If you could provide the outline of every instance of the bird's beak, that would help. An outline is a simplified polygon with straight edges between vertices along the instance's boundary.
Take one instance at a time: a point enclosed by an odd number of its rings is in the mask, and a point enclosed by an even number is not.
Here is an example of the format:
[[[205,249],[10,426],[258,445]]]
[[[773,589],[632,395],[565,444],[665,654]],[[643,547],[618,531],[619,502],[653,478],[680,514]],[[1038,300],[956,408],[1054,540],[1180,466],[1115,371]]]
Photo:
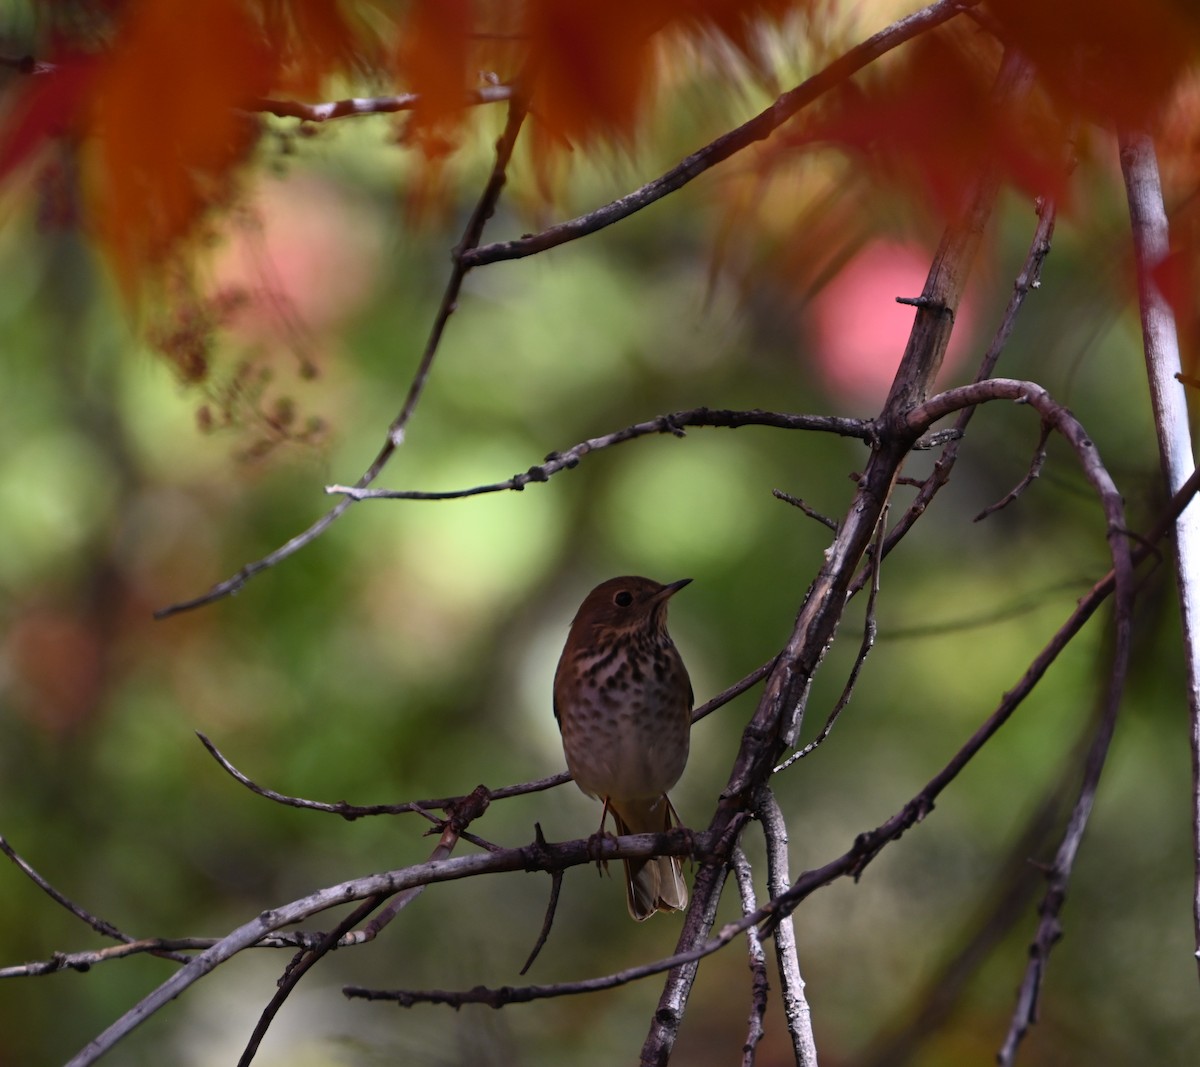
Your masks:
[[[692,578],[684,578],[664,586],[653,598],[655,602],[665,601],[691,582]]]

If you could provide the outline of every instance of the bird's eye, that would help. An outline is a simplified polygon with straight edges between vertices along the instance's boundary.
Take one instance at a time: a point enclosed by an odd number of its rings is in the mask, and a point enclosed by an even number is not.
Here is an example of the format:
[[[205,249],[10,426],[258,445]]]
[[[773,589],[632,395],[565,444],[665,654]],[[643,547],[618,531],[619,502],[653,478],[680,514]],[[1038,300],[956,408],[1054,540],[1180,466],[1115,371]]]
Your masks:
[[[627,607],[631,605],[633,600],[632,594],[625,589],[616,593],[614,597],[614,604],[620,607]]]

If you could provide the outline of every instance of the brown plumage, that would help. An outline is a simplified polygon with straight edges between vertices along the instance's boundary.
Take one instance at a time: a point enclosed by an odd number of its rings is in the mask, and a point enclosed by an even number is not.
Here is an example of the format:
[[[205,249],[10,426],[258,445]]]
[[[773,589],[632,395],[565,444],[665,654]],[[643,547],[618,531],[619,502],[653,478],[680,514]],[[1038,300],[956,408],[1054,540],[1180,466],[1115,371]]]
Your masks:
[[[693,695],[687,671],[666,629],[667,601],[691,579],[664,585],[644,577],[626,576],[603,582],[585,598],[574,619],[556,671],[554,683],[554,711],[560,727],[567,764],[581,791],[602,799],[613,814],[619,834],[662,832],[673,827],[673,812],[667,794],[682,775],[688,756]],[[624,860],[629,912],[640,922],[659,910],[682,910],[689,899],[678,858]]]

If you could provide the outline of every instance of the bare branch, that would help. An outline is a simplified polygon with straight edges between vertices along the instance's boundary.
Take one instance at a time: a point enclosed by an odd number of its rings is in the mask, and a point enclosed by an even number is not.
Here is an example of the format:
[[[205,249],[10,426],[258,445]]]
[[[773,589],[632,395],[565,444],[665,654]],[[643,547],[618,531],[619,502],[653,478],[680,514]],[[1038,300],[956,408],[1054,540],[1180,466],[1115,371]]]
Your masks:
[[[922,986],[912,993],[901,1021],[879,1030],[856,1067],[903,1067],[911,1062],[917,1049],[945,1024],[964,995],[971,980],[1019,920],[1023,919],[1040,881],[1030,862],[1030,856],[1043,855],[1069,799],[1070,784],[1075,780],[1070,770],[1081,762],[1081,746],[1075,744],[1016,839],[994,871],[982,880],[986,895],[976,912],[946,944],[957,947]],[[1087,723],[1088,734],[1094,729],[1094,722]]]
[[[614,988],[679,967],[694,966],[700,959],[721,949],[747,929],[762,921],[766,913],[760,908],[740,920],[724,925],[717,934],[695,949],[650,963],[633,967],[605,976],[572,982],[563,982],[546,985],[518,987],[505,986],[497,988],[480,987],[457,991],[435,990],[416,991],[404,990],[373,990],[355,986],[344,987],[343,993],[350,998],[393,1002],[402,1007],[411,1007],[422,1003],[447,1005],[457,1008],[473,1003],[485,1004],[493,1008],[501,1008],[508,1005],[589,993]]]
[[[260,943],[264,937],[334,907],[379,895],[387,897],[415,887],[490,873],[522,871],[548,871],[608,860],[666,855],[710,855],[707,835],[677,829],[664,833],[617,837],[605,836],[551,844],[533,843],[524,847],[433,861],[346,881],[264,912],[229,933],[188,963],[97,1036],[68,1062],[67,1067],[84,1067],[95,1062],[144,1021],[206,975],[243,950]]]
[[[368,98],[349,98],[331,102],[313,103],[267,98],[260,98],[248,104],[245,110],[270,114],[283,118],[293,118],[315,123],[346,117],[396,113],[411,110],[420,103],[420,93],[406,93],[397,95]],[[513,98],[514,88],[509,85],[491,85],[480,87],[466,94],[463,102],[467,107],[508,101]]]
[[[747,952],[751,978],[751,1004],[748,1017],[747,1034],[742,1051],[742,1067],[753,1067],[757,1046],[765,1035],[765,1029],[763,1023],[768,1005],[769,986],[765,954],[758,929],[752,926],[746,929]],[[740,894],[743,916],[756,912],[758,906],[749,861],[740,847],[735,847],[730,862]]]
[[[729,853],[740,829],[739,821],[720,837],[711,851],[713,858],[702,863],[693,884],[692,898],[686,913],[676,955],[663,963],[670,968],[640,1055],[642,1064],[662,1061],[668,1058],[683,1020],[688,995],[698,970],[699,960],[722,946],[743,930],[761,920],[762,909],[722,928],[714,939],[706,936],[713,926],[728,870],[727,864],[717,858]]]
[[[755,685],[768,675],[775,665],[776,657],[768,661],[693,711],[692,718],[693,725]]]
[[[237,1067],[249,1067],[269,1026],[300,979],[323,957],[341,944],[346,935],[387,899],[386,894],[375,894],[368,898],[340,922],[314,946],[303,951],[290,964],[278,984],[278,988],[261,1015]],[[448,859],[470,820],[486,811],[486,798],[477,789],[477,805],[472,811],[457,811],[444,828],[440,839],[430,855],[429,863]],[[361,941],[370,941],[406,907],[424,891],[425,885],[414,885],[397,894],[384,910],[363,929]]]
[[[278,983],[278,988],[262,1012],[238,1062],[238,1067],[249,1067],[270,1025],[288,997],[305,973],[321,958],[338,945],[342,938],[386,899],[384,895],[374,895],[364,901],[329,932],[321,937],[320,942],[313,948],[301,951],[290,963]]]
[[[1039,477],[1046,459],[1046,445],[1053,428],[1043,422],[1038,443],[1028,471],[1021,481],[1000,500],[990,505],[974,517],[973,522],[981,521],[1011,504]]]
[[[795,507],[811,518],[835,532],[837,528],[836,521],[816,511],[801,499],[779,489],[773,489],[771,493],[774,497]]]
[[[660,177],[588,214],[557,224],[538,234],[483,246],[465,253],[464,262],[470,267],[530,256],[595,232],[634,214],[679,189],[720,162],[768,136],[804,108],[892,49],[938,26],[977,4],[980,0],[942,0],[898,20],[840,56],[821,71],[775,100],[770,107],[740,126],[694,152]]]
[[[708,831],[717,842],[734,833],[782,754],[797,738],[815,674],[840,627],[855,570],[868,549],[905,457],[933,420],[917,426],[909,417],[910,409],[924,398],[937,375],[953,325],[953,316],[998,191],[998,167],[990,164],[965,193],[962,209],[946,229],[921,294],[931,306],[917,309],[912,329],[884,410],[876,423],[877,432],[866,471],[798,613],[792,632],[768,678],[756,711],[743,730],[740,746]],[[673,1048],[679,1020],[695,974],[693,969],[672,971],[642,1052],[643,1067],[665,1067]],[[699,942],[708,928],[701,925],[701,917],[715,914],[717,886],[704,867],[696,879],[685,927],[677,946],[682,950]],[[1033,75],[1027,62],[1009,52],[1002,63],[993,95],[997,108],[1012,107],[1028,93]]]
[[[1155,272],[1170,252],[1170,241],[1154,144],[1146,134],[1123,132],[1119,139],[1122,169],[1126,186],[1137,265],[1139,299],[1147,372],[1163,470],[1168,491],[1175,494],[1195,469],[1186,391],[1183,385],[1178,335],[1172,309],[1157,284]],[[1200,965],[1200,509],[1190,508],[1178,518],[1175,531],[1176,582],[1180,599],[1190,721],[1193,783],[1192,812],[1195,877],[1193,896],[1194,940]]]
[[[350,820],[368,816],[416,813],[437,822],[429,813],[436,810],[447,810],[461,804],[474,794],[404,802],[396,804],[354,805],[344,802],[323,802],[285,795],[256,783],[232,764],[203,733],[197,732],[198,737],[209,752],[232,777],[257,795],[287,806],[336,814]],[[492,790],[480,785],[475,792],[484,790],[489,801],[546,790],[572,781],[568,772],[562,772],[553,776]]]
[[[575,468],[584,456],[644,436],[662,434],[685,437],[683,426],[731,427],[758,426],[825,432],[867,440],[871,432],[870,423],[865,420],[831,416],[790,414],[758,410],[744,411],[716,410],[701,408],[667,414],[577,444],[563,452],[550,452],[543,463],[505,480],[469,488],[436,492],[401,490],[371,489],[354,486],[331,485],[326,488],[327,493],[344,495],[355,500],[392,499],[433,501],[458,499],[507,490],[522,491],[528,484],[545,482],[561,471]]]
[[[881,515],[871,556],[870,566],[872,581],[865,613],[863,639],[843,690],[820,732],[806,745],[772,770],[777,774],[811,753],[828,737],[837,719],[851,700],[861,670],[876,641],[877,629],[876,604],[879,592],[883,537],[886,525],[887,508],[885,507]]]
[[[551,789],[572,781],[571,775],[566,771],[539,779],[493,789],[481,785],[471,794],[403,802],[394,804],[354,805],[344,801],[326,802],[286,795],[257,783],[233,764],[204,733],[197,731],[197,736],[206,749],[228,774],[256,795],[286,806],[334,814],[349,820],[371,816],[416,813],[434,822],[440,821],[429,813],[439,810],[447,811],[457,808],[483,792],[489,802]],[[774,663],[772,659],[695,709],[691,718],[694,724],[754,686],[768,674]],[[489,849],[496,847],[464,833],[464,837],[476,844]]]
[[[36,885],[53,900],[98,933],[128,945],[138,943],[136,939],[104,920],[92,914],[57,889],[18,854],[4,837],[0,835],[0,850]],[[148,951],[156,955],[186,963],[191,958],[172,950],[157,948],[147,948],[139,951]],[[33,965],[41,968],[32,973],[45,974],[67,967],[87,969],[77,963],[57,962],[60,957],[55,957],[55,966]],[[0,977],[9,976],[0,972]]]
[[[1019,313],[1029,292],[1039,288],[1043,264],[1049,253],[1057,214],[1057,203],[1051,198],[1039,198],[1036,205],[1038,220],[1026,259],[1013,285],[1013,290],[1000,322],[976,373],[975,380],[980,381],[990,377],[1011,336]],[[885,539],[883,551],[885,556],[894,548],[923,514],[935,495],[949,480],[967,426],[973,414],[973,408],[966,408],[960,412],[952,429],[952,436],[920,491]],[[853,594],[857,594],[869,579],[869,571],[863,570],[850,588]]]
[[[551,871],[551,891],[542,928],[536,941],[519,974],[524,976],[534,963],[548,939],[556,912],[562,884],[562,870]],[[542,845],[546,843],[540,823],[535,823],[535,837],[538,844]]]
[[[800,971],[793,921],[789,915],[779,920],[774,929],[774,941],[785,1017],[792,1044],[796,1067],[817,1067],[818,1059],[811,1021],[811,1011],[805,995],[805,984]],[[788,855],[788,835],[786,821],[770,786],[763,786],[756,799],[755,813],[762,827],[767,847],[768,889],[772,899],[785,893],[790,883]]]

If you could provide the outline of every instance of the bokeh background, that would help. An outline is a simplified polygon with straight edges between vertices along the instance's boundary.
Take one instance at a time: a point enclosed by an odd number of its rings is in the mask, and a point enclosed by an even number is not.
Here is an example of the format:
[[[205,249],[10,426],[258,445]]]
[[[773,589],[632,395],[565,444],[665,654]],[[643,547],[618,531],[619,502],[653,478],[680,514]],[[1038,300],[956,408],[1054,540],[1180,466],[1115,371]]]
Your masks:
[[[194,282],[171,302],[129,309],[83,231],[44,209],[55,188],[39,181],[7,196],[0,255],[0,833],[57,888],[134,936],[218,936],[266,908],[356,875],[422,861],[434,844],[417,817],[346,820],[274,806],[233,783],[199,746],[200,730],[261,785],[315,799],[385,804],[551,775],[564,763],[549,703],[554,665],[576,604],[593,584],[618,573],[696,579],[672,604],[672,627],[702,701],[771,657],[784,641],[831,533],[770,495],[778,487],[837,519],[866,457],[856,441],[755,428],[646,439],[593,455],[544,486],[447,503],[367,502],[234,598],[159,622],[154,610],[196,595],[296,534],[331,504],[322,487],[361,474],[402,402],[503,115],[481,108],[444,174],[441,213],[412,219],[401,195],[415,168],[387,117],[334,122],[305,136],[275,121]],[[479,269],[469,277],[408,439],[380,482],[393,488],[454,489],[504,479],[554,450],[655,415],[700,405],[870,416],[880,404],[912,316],[893,297],[918,293],[942,224],[929,204],[871,176],[850,153],[806,151],[765,179],[749,153],[619,226],[531,259]],[[883,570],[878,639],[851,705],[819,751],[776,778],[790,826],[792,873],[824,863],[902,806],[952,756],[1107,565],[1102,516],[1067,450],[1053,442],[1043,476],[1013,505],[978,525],[971,520],[1025,474],[1039,431],[1028,410],[994,405],[975,416],[951,483]],[[817,892],[796,915],[797,937],[823,1063],[895,1064],[928,984],[980,930],[990,949],[982,964],[950,983],[948,1016],[907,1063],[989,1063],[1004,1034],[1036,921],[1037,861],[1051,858],[1064,803],[1040,838],[1023,839],[1038,809],[1069,788],[1105,675],[1108,651],[1102,612],[927,819],[851,882]],[[1191,932],[1187,723],[1170,566],[1159,566],[1141,586],[1133,675],[1098,802],[1073,881],[1025,1064],[1191,1064],[1200,1038]],[[616,1063],[636,1057],[661,983],[492,1012],[347,1003],[341,984],[414,988],[513,984],[542,923],[549,879],[521,874],[435,886],[371,945],[330,956],[298,987],[256,1061],[269,1065]],[[1146,529],[1162,498],[1130,276],[1127,229],[1114,145],[1096,132],[1086,148],[1040,289],[1031,295],[999,373],[1038,380],[1086,424],[1125,495],[1136,529]],[[715,85],[701,66],[678,71],[656,120],[631,150],[581,154],[549,204],[523,157],[488,236],[498,240],[589,209],[651,177],[770,99],[761,84]],[[171,972],[172,964],[147,957],[0,985],[0,1064],[60,1063]],[[203,1066],[234,1063],[287,957],[248,951],[153,1018],[112,1055],[113,1063]],[[541,983],[609,973],[671,952],[679,919],[629,922],[618,881],[570,870],[553,934],[528,979]],[[968,381],[1021,267],[1036,218],[1029,196],[1005,189],[977,267],[945,381]],[[680,1064],[729,1064],[741,1056],[750,981],[740,944],[704,962],[676,1055]],[[0,966],[103,943],[6,863],[0,867]],[[571,786],[495,804],[472,830],[504,845],[590,835],[599,809]],[[707,823],[758,690],[703,721],[675,801],[685,823]],[[815,733],[840,692],[861,638],[862,604],[853,607],[815,685],[804,736]],[[779,1003],[772,1001],[759,1064],[789,1062]],[[884,24],[889,4],[837,24],[848,39]],[[781,79],[808,71],[816,46],[780,53]],[[1022,887],[1007,924],[987,919],[1010,886]]]

